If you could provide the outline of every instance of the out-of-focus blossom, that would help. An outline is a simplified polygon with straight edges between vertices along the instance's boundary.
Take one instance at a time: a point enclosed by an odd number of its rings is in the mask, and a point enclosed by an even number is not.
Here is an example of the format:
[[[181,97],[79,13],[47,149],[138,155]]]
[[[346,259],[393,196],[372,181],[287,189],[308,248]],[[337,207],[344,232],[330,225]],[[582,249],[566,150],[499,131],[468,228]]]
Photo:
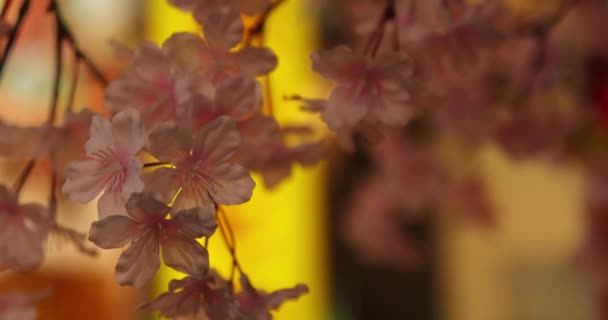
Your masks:
[[[25,159],[35,158],[45,153],[49,149],[50,145],[46,138],[50,128],[47,124],[40,126],[26,127],[22,127],[5,123],[0,120],[0,156],[7,157]]]
[[[482,180],[474,177],[467,177],[457,181],[452,181],[446,196],[446,200],[445,211],[450,212],[452,211],[458,213],[463,217],[473,222],[483,226],[494,226],[496,222],[495,210],[489,198],[488,192],[485,185]]]
[[[243,25],[240,16],[237,11],[225,5],[219,5],[205,10],[201,9],[194,12],[194,17],[203,26],[205,40],[194,34],[188,33],[177,33],[168,39],[163,46],[181,69],[199,76],[215,85],[219,84],[228,79],[243,76],[251,78],[268,74],[277,66],[277,58],[270,49],[248,46],[244,46],[235,50],[231,50],[243,40]]]
[[[401,138],[398,134],[388,134],[374,147],[373,152],[378,168],[378,174],[383,182],[385,194],[389,197],[396,206],[415,214],[431,207],[444,192],[449,178],[445,168],[437,158],[431,147],[423,142],[420,143]]]
[[[116,267],[116,277],[119,284],[140,287],[145,286],[153,277],[160,265],[159,250],[162,246],[163,261],[166,265],[177,270],[200,278],[206,275],[209,267],[208,251],[195,239],[205,236],[209,237],[213,234],[217,226],[213,208],[205,207],[179,211],[171,215],[171,219],[167,219],[170,209],[166,204],[156,199],[155,195],[148,193],[133,193],[126,204],[128,216],[110,216],[102,220],[93,223],[90,232],[90,241],[105,249],[119,248],[130,242],[130,246],[122,253]]]
[[[387,195],[382,181],[375,179],[370,183],[364,184],[358,191],[353,194],[352,201],[349,207],[348,215],[344,225],[345,236],[360,258],[367,263],[377,265],[384,265],[396,268],[400,270],[417,266],[421,263],[422,258],[417,243],[405,231],[403,226],[406,222],[400,214],[402,209],[395,205],[394,199]]]
[[[149,137],[150,143],[149,149],[154,156],[161,161],[171,163],[175,168],[160,168],[144,176],[145,182],[145,190],[161,194],[167,203],[171,202],[179,190],[179,194],[175,200],[174,208],[185,209],[196,207],[213,207],[217,205],[232,205],[244,203],[250,199],[255,184],[247,169],[236,163],[232,159],[241,144],[241,138],[233,120],[226,116],[221,116],[208,124],[202,127],[194,137],[187,131],[173,123],[166,123],[151,132]]]
[[[253,171],[258,172],[262,175],[264,183],[267,188],[273,188],[290,175],[292,168],[295,163],[305,166],[316,164],[323,156],[325,152],[324,142],[309,142],[303,143],[293,146],[288,146],[285,141],[283,132],[274,118],[264,116],[259,114],[237,124],[243,141],[241,147],[236,156],[236,160],[243,165]]]
[[[251,15],[255,14],[260,13],[266,9],[270,5],[271,1],[269,0],[168,0],[168,2],[177,7],[185,11],[193,11],[199,7],[202,8],[207,8],[211,7],[216,6],[220,4],[228,5],[236,9],[245,14]]]
[[[46,208],[36,204],[19,204],[16,195],[10,191],[4,186],[0,186],[0,267],[16,270],[23,270],[32,268],[40,265],[43,259],[44,247],[47,237],[54,223],[54,218]]]
[[[59,170],[59,174],[63,176],[67,164],[83,157],[84,153],[84,147],[90,132],[91,123],[94,113],[87,109],[84,109],[78,113],[70,112],[66,112],[62,126],[54,128],[51,138],[52,144],[51,149],[55,167]]]
[[[272,318],[270,311],[278,309],[282,304],[288,300],[296,300],[301,296],[309,292],[308,287],[302,284],[299,284],[292,288],[279,290],[269,293],[258,290],[252,286],[247,275],[242,274],[240,280],[242,291],[235,296],[238,303],[237,308],[239,312],[238,316],[234,317],[235,320],[271,320]]]
[[[175,120],[177,116],[179,104],[183,103],[189,96],[189,76],[175,69],[174,63],[169,54],[152,42],[144,42],[134,51],[130,67],[118,78],[109,83],[105,91],[105,105],[113,114],[131,108],[138,111],[144,124],[149,129],[164,121]]]
[[[336,85],[321,115],[331,129],[352,128],[365,118],[370,118],[384,125],[405,125],[417,111],[413,106],[409,105],[410,94],[407,89],[413,70],[413,63],[406,55],[398,53],[385,54],[374,58],[365,57],[355,53],[347,47],[341,46],[325,52],[317,52],[312,55],[313,69],[324,77],[333,81]]]
[[[148,312],[159,311],[163,316],[175,319],[192,319],[229,320],[233,319],[236,312],[236,302],[232,294],[232,289],[227,282],[218,276],[216,272],[211,271],[208,276],[201,279],[193,277],[189,277],[179,280],[172,280],[169,285],[169,292],[160,295],[155,301],[143,305],[139,308]]]
[[[70,163],[66,169],[66,180],[62,188],[63,193],[74,202],[87,203],[94,199],[99,193],[104,192],[98,203],[98,211],[100,218],[118,214],[125,214],[124,203],[131,193],[140,191],[144,188],[139,173],[142,166],[136,156],[145,143],[146,135],[138,113],[132,109],[120,112],[110,121],[100,116],[94,116],[92,120],[90,137],[85,146],[86,152],[92,158]]]
[[[257,290],[251,284],[246,275],[242,275],[240,280],[242,288],[241,292],[234,294],[232,286],[218,276],[215,272],[211,272],[207,277],[200,279],[189,277],[179,280],[172,280],[169,286],[169,292],[160,295],[155,301],[145,304],[140,308],[148,312],[157,311],[166,317],[178,319],[240,320],[269,320],[273,318],[269,311],[278,309],[285,301],[296,299],[308,292],[308,288],[301,284],[289,289],[280,290],[270,293]]]
[[[38,319],[38,313],[36,304],[45,299],[48,293],[28,294],[16,292],[12,292],[4,295],[0,295],[0,320],[33,320]]]

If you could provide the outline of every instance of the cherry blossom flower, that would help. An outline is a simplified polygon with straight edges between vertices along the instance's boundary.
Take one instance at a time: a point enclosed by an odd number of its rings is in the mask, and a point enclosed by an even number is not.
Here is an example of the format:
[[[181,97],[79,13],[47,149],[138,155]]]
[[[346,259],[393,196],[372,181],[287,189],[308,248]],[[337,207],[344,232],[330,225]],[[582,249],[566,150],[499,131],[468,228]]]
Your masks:
[[[270,293],[263,292],[254,288],[245,274],[241,276],[240,281],[242,288],[241,292],[234,294],[232,286],[218,276],[214,271],[208,277],[201,279],[187,277],[181,280],[173,280],[169,285],[169,292],[160,295],[155,301],[145,304],[140,307],[143,311],[159,311],[163,316],[178,319],[240,320],[265,320],[273,319],[269,311],[278,309],[286,300],[293,300],[308,292],[308,288],[301,284],[289,289],[280,290]]]
[[[145,143],[146,135],[136,110],[130,109],[120,112],[110,121],[100,116],[94,116],[92,120],[90,137],[85,146],[86,151],[90,159],[78,161],[70,163],[66,169],[66,180],[62,188],[64,194],[73,201],[81,203],[87,203],[94,199],[99,193],[104,192],[98,202],[98,210],[100,218],[107,217],[108,215],[125,214],[124,203],[131,193],[140,191],[144,188],[139,173],[142,166],[136,156]]]
[[[386,192],[386,185],[377,178],[365,184],[353,195],[344,226],[344,234],[348,242],[355,250],[360,259],[367,263],[375,265],[384,265],[401,270],[418,266],[422,263],[422,259],[418,243],[406,233],[403,226],[406,222],[400,215],[400,209],[392,198]]]
[[[161,294],[155,301],[140,306],[140,309],[149,312],[159,311],[165,317],[177,319],[195,319],[226,320],[235,319],[236,309],[236,302],[234,299],[231,286],[214,271],[211,271],[206,277],[202,278],[189,277],[179,280],[172,280],[169,285],[169,292]]]
[[[223,115],[231,118],[236,121],[240,121],[250,117],[261,110],[262,103],[261,91],[258,84],[255,80],[241,77],[237,77],[228,80],[219,85],[216,89],[213,97],[211,98],[201,94],[194,94],[183,106],[183,116],[181,121],[192,127],[194,132],[219,117]]]
[[[234,319],[251,320],[271,320],[272,318],[270,311],[278,309],[282,304],[288,300],[294,300],[299,298],[300,296],[309,292],[308,287],[302,284],[299,284],[292,288],[279,290],[269,293],[258,290],[254,288],[245,274],[240,276],[240,280],[242,291],[235,296],[235,297],[238,302],[238,308],[240,315]]]
[[[244,76],[251,78],[268,74],[277,66],[277,59],[273,52],[266,48],[246,46],[233,50],[243,39],[243,25],[239,13],[226,5],[218,5],[205,9],[197,9],[194,13],[195,19],[203,26],[205,40],[194,34],[190,33],[177,33],[173,35],[164,43],[163,47],[172,58],[180,69],[190,73],[196,74],[215,85],[234,77]]]
[[[114,114],[132,107],[138,111],[144,124],[149,129],[164,121],[175,120],[178,115],[179,105],[189,98],[190,80],[188,74],[181,72],[177,69],[169,53],[150,42],[144,42],[134,51],[130,67],[118,78],[109,83],[105,91],[105,106]]]
[[[166,218],[171,209],[164,203],[158,200],[154,194],[148,193],[133,193],[126,204],[128,216],[110,216],[100,221],[94,222],[91,227],[89,240],[104,249],[119,248],[130,242],[130,246],[121,255],[116,267],[116,278],[119,284],[143,287],[152,279],[160,265],[159,250],[162,246],[162,255],[164,263],[171,268],[198,277],[205,276],[209,267],[208,254],[206,249],[195,240],[204,236],[209,237],[213,234],[217,226],[214,208],[205,207],[179,211],[171,215],[171,219]]]
[[[241,144],[241,138],[233,120],[226,116],[221,116],[208,124],[202,127],[194,137],[187,131],[173,123],[166,123],[151,132],[149,138],[150,144],[148,148],[155,157],[161,161],[170,163],[176,168],[160,168],[144,176],[146,191],[159,193],[167,203],[171,202],[180,188],[181,190],[175,201],[174,208],[185,209],[196,207],[213,207],[217,205],[232,205],[244,203],[250,199],[255,184],[247,169],[231,160]]]
[[[319,73],[326,78],[332,80],[336,85],[321,111],[321,116],[331,129],[336,130],[352,129],[361,123],[366,122],[388,126],[399,126],[404,125],[418,112],[417,108],[410,103],[410,94],[408,90],[413,72],[412,63],[406,55],[399,53],[391,53],[383,54],[375,58],[371,58],[358,55],[345,46],[341,46],[328,51],[314,53],[312,56],[313,70]]]
[[[256,115],[237,124],[243,140],[242,145],[234,159],[251,170],[261,174],[265,185],[268,188],[276,187],[281,181],[290,176],[292,168],[295,163],[305,166],[309,166],[318,162],[325,154],[325,146],[323,142],[311,142],[301,143],[294,146],[289,146],[286,144],[283,132],[274,118],[258,115]]]
[[[43,257],[44,245],[48,235],[54,223],[54,218],[46,208],[36,204],[19,204],[16,195],[8,190],[5,186],[0,186],[0,267],[18,270],[23,270],[36,267],[41,264]]]

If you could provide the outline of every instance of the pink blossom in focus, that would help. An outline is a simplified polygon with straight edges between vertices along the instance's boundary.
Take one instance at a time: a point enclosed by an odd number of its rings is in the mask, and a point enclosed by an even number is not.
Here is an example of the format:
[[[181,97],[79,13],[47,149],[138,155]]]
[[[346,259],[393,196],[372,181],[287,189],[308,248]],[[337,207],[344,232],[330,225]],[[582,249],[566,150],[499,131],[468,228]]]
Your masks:
[[[236,163],[232,159],[241,144],[241,138],[233,120],[226,116],[221,116],[208,124],[202,127],[194,137],[187,131],[173,123],[166,123],[151,132],[149,137],[150,143],[149,149],[154,156],[161,161],[171,163],[176,168],[159,168],[144,176],[146,191],[159,193],[167,203],[171,202],[181,187],[174,205],[175,209],[186,209],[196,207],[209,207],[213,208],[217,205],[232,205],[244,203],[250,199],[255,184],[247,169]]]
[[[171,215],[171,219],[166,218],[171,209],[152,194],[148,193],[133,193],[126,204],[128,216],[110,216],[93,223],[91,227],[89,240],[104,249],[119,248],[130,242],[129,247],[122,253],[116,267],[116,278],[119,284],[143,287],[152,279],[160,265],[159,250],[162,246],[162,255],[164,263],[174,269],[198,277],[202,277],[208,272],[209,262],[207,250],[195,240],[204,236],[210,237],[218,226],[215,220],[215,211],[211,208],[196,208],[180,211]]]
[[[89,159],[70,163],[66,169],[66,180],[62,188],[62,192],[73,201],[81,203],[87,203],[93,200],[99,193],[104,192],[98,202],[98,211],[100,218],[118,214],[125,214],[124,203],[131,193],[140,191],[144,188],[139,173],[142,165],[136,157],[138,153],[145,144],[146,134],[137,112],[132,109],[120,112],[110,121],[100,116],[94,116],[91,125],[91,135],[85,146]]]

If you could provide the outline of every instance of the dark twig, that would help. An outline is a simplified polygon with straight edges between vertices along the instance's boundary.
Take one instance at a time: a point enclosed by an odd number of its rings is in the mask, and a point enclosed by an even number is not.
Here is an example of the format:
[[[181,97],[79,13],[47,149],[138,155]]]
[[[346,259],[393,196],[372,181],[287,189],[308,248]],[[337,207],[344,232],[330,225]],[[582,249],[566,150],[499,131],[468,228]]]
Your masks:
[[[74,52],[73,71],[72,78],[72,82],[70,88],[67,105],[65,110],[67,111],[65,112],[72,112],[76,93],[77,86],[78,86],[80,70],[80,59],[76,52]]]
[[[16,181],[13,188],[14,192],[18,195],[21,191],[28,177],[32,171],[36,162],[35,159],[30,159],[23,170],[22,171]]]
[[[55,69],[55,73],[53,83],[53,88],[50,107],[50,112],[48,118],[48,122],[52,126],[56,118],[61,81],[61,77],[63,64],[63,48],[62,41],[63,37],[59,20],[58,15],[55,15],[56,24],[55,45],[55,64],[54,62]]]
[[[234,279],[236,270],[243,274],[242,268],[236,256],[236,243],[233,231],[225,211],[221,206],[216,206],[216,219],[217,217],[219,227],[231,255],[233,259],[230,281],[231,283]]]
[[[0,80],[3,74],[3,71],[7,63],[7,59],[15,44],[15,42],[22,28],[23,23],[28,12],[31,4],[31,0],[24,0],[20,8],[17,20],[15,24],[8,35],[7,42],[1,57],[0,58]]]
[[[58,25],[58,29],[61,35],[65,40],[69,42],[75,52],[77,57],[86,65],[91,72],[94,77],[105,87],[108,83],[108,81],[100,70],[92,61],[82,50],[78,45],[78,44],[70,29],[67,25],[64,18],[59,9],[55,0],[53,0],[48,10],[55,13]]]
[[[77,231],[64,226],[62,226],[57,223],[53,226],[53,230],[57,235],[62,236],[71,241],[74,246],[82,253],[86,254],[90,256],[95,256],[99,253],[95,249],[87,247],[85,243],[87,238],[86,234]]]
[[[396,14],[395,7],[395,0],[389,0],[384,10],[381,18],[378,22],[375,29],[371,35],[367,43],[364,48],[364,54],[369,54],[373,57],[375,56],[382,42],[384,34],[386,22],[394,18]]]
[[[143,167],[146,168],[151,167],[164,166],[171,165],[171,163],[167,162],[154,162],[150,163],[147,163],[143,164]]]
[[[13,0],[6,0],[4,5],[0,14],[0,18],[3,19],[5,18],[13,2]]]
[[[258,18],[248,30],[246,34],[246,38],[244,42],[247,45],[251,44],[252,39],[257,36],[263,33],[267,19],[273,11],[287,0],[276,0],[271,3]]]

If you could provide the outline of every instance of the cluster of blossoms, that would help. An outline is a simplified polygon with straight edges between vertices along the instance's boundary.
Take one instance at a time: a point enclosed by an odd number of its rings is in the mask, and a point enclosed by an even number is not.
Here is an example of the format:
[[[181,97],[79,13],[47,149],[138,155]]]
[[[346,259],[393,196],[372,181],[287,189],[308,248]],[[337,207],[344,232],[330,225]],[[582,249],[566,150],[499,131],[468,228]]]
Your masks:
[[[324,141],[308,141],[295,145],[287,141],[287,135],[306,136],[307,129],[300,127],[281,128],[271,114],[264,113],[262,89],[256,78],[267,75],[277,66],[277,58],[269,48],[249,46],[241,14],[260,14],[272,5],[266,1],[169,1],[179,8],[191,12],[203,29],[204,37],[194,33],[175,33],[160,46],[146,41],[133,50],[118,44],[119,56],[129,64],[119,77],[109,82],[105,91],[105,105],[111,118],[85,110],[75,114],[70,105],[65,111],[62,125],[55,125],[55,114],[42,126],[22,127],[1,123],[0,151],[3,156],[30,160],[13,191],[0,186],[0,266],[14,270],[24,270],[38,266],[43,260],[44,245],[51,232],[65,233],[84,251],[88,250],[81,234],[56,224],[57,195],[53,192],[48,207],[32,204],[21,204],[17,198],[36,160],[48,154],[53,168],[53,183],[62,183],[61,192],[68,200],[85,204],[97,199],[98,220],[91,225],[88,239],[102,249],[113,249],[128,246],[121,255],[116,266],[116,279],[119,284],[142,288],[151,282],[162,263],[188,276],[170,283],[169,291],[141,308],[147,311],[157,311],[170,318],[201,317],[212,319],[271,319],[270,311],[278,308],[285,300],[297,298],[309,290],[305,285],[269,293],[255,289],[233,255],[241,278],[241,291],[237,293],[231,280],[223,280],[211,269],[208,251],[201,241],[210,238],[220,226],[228,224],[226,216],[220,214],[222,206],[242,204],[250,200],[255,184],[249,171],[260,173],[266,187],[275,187],[289,175],[294,164],[312,165],[324,155]],[[83,145],[87,158],[82,159]]]
[[[401,228],[423,213],[439,208],[462,213],[485,226],[494,225],[493,207],[484,186],[482,172],[473,169],[477,155],[489,145],[500,148],[507,156],[517,160],[541,160],[580,167],[587,173],[587,230],[582,249],[575,259],[597,287],[601,312],[605,313],[608,294],[606,247],[607,223],[606,188],[608,181],[606,144],[608,45],[599,30],[605,30],[608,13],[605,2],[593,0],[554,0],[540,4],[524,1],[470,1],[350,0],[345,8],[353,22],[353,50],[342,47],[312,55],[313,69],[336,84],[328,100],[298,98],[308,111],[319,112],[343,146],[369,155],[375,166],[368,180],[355,192],[346,225],[347,237],[365,260],[400,268],[418,264],[422,258],[415,242]]]
[[[540,159],[582,166],[589,172],[587,235],[577,261],[596,281],[600,295],[608,297],[607,251],[604,245],[608,228],[607,210],[608,50],[603,34],[608,16],[603,0],[554,0],[542,10],[527,11],[512,1],[344,0],[354,22],[353,43],[311,53],[312,69],[335,84],[327,99],[293,96],[305,112],[318,113],[344,150],[369,155],[374,169],[354,193],[344,233],[365,260],[400,268],[419,264],[424,258],[415,240],[401,227],[437,209],[453,211],[482,226],[494,226],[496,220],[482,174],[475,165],[476,157],[487,145],[497,146],[513,159]],[[211,268],[209,253],[199,241],[210,238],[218,228],[227,239],[222,206],[242,204],[250,200],[255,184],[249,172],[259,173],[266,187],[275,187],[288,176],[294,164],[313,165],[323,156],[324,142],[305,140],[308,128],[282,126],[264,109],[262,89],[256,78],[269,75],[279,61],[270,49],[249,44],[268,14],[281,0],[168,0],[178,8],[191,13],[205,34],[175,33],[160,46],[146,41],[134,49],[119,46],[121,56],[129,66],[105,87],[105,105],[110,117],[66,108],[61,126],[56,124],[54,111],[45,125],[24,128],[0,122],[0,155],[30,160],[12,189],[0,187],[0,267],[27,271],[41,263],[46,239],[53,232],[69,237],[82,251],[87,252],[82,235],[55,222],[57,199],[52,191],[48,207],[20,203],[17,199],[36,159],[48,155],[53,167],[53,187],[58,180],[66,198],[85,204],[97,198],[98,220],[91,227],[88,239],[104,250],[127,246],[116,265],[116,278],[119,284],[144,288],[153,278],[162,263],[188,276],[170,283],[168,291],[140,308],[172,318],[239,319],[272,319],[271,311],[309,291],[304,285],[269,293],[255,289],[233,255],[234,263],[240,274],[240,291],[234,290],[234,275],[227,281]],[[244,27],[242,15],[255,16],[260,24],[251,30]],[[292,145],[289,135],[299,135],[300,144]],[[81,159],[82,145],[87,159]]]

